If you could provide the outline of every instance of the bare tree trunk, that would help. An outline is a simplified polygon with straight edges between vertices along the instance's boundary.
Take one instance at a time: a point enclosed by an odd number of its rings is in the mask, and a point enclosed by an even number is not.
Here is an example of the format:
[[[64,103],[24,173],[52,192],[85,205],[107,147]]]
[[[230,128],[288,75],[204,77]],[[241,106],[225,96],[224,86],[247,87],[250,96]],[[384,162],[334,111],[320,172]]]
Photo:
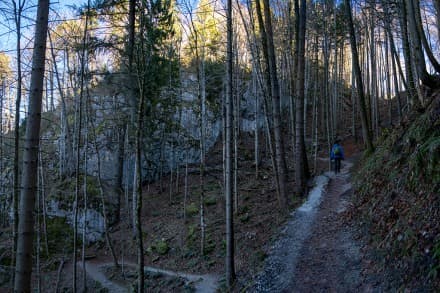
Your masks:
[[[225,158],[225,188],[226,210],[226,264],[225,262],[226,270],[226,284],[229,291],[231,292],[235,278],[234,255],[234,240],[232,191],[233,193],[232,176],[232,132],[233,122],[232,95],[233,91],[232,87],[233,77],[233,64],[232,60],[233,56],[232,45],[232,39],[233,35],[232,26],[232,0],[227,0],[227,51],[226,72],[227,76],[226,83],[226,91],[225,100],[226,113]]]
[[[42,159],[41,150],[39,151],[40,169],[40,181],[41,191],[40,189],[41,197],[41,205],[42,211],[41,211],[43,219],[42,228],[43,229],[45,252],[46,252],[46,256],[49,257],[49,250],[48,239],[46,213],[46,192],[45,183],[44,168]]]
[[[276,162],[277,166],[279,183],[281,204],[283,209],[287,210],[287,206],[288,200],[286,188],[287,176],[287,169],[285,159],[284,143],[282,131],[280,108],[280,97],[279,84],[277,74],[276,60],[274,44],[270,5],[269,0],[264,0],[264,12],[267,41],[267,52],[269,72],[270,73],[272,100],[273,123],[274,131],[275,153]]]
[[[143,111],[144,105],[144,95],[141,91],[139,100],[138,113],[136,135],[136,186],[135,184],[136,192],[135,224],[136,233],[138,249],[138,292],[144,292],[144,255],[143,244],[142,225],[141,221],[142,203],[142,171],[141,173],[142,165],[141,157],[142,139]]]
[[[88,138],[88,122],[89,117],[88,112],[86,109],[85,126],[84,152],[84,165],[83,169],[84,174],[83,179],[83,218],[82,250],[81,256],[82,266],[83,276],[82,274],[83,280],[82,278],[83,284],[83,292],[87,292],[87,277],[85,260],[86,256],[85,254],[86,252],[86,244],[87,222],[87,206],[88,202],[87,198],[88,194],[87,189],[87,160]]]
[[[234,205],[234,209],[235,213],[238,213],[238,196],[239,198],[238,191],[238,150],[239,128],[239,122],[240,124],[239,113],[240,107],[239,102],[238,79],[238,56],[239,55],[235,54],[235,64],[233,64],[234,69],[232,74],[236,73],[235,80],[233,76],[233,82],[236,81],[232,85],[233,110],[233,147],[234,151],[233,160],[233,183]],[[233,39],[233,51],[235,48],[235,52],[238,52],[237,42],[236,35]]]
[[[435,57],[433,53],[430,45],[427,39],[423,28],[420,10],[420,5],[419,1],[412,1],[413,5],[414,14],[416,29],[422,44],[427,57],[437,73],[440,73],[440,65]],[[436,82],[439,83],[438,79]]]
[[[184,223],[186,223],[186,207],[188,195],[188,149],[186,152],[185,172],[184,185],[184,193],[183,210],[183,215]]]
[[[391,18],[389,10],[387,2],[384,6],[384,22],[386,37],[388,37],[388,42],[391,55],[391,63],[393,75],[393,82],[395,91],[395,95],[397,99],[398,120],[398,124],[400,124],[402,117],[401,97],[400,96],[398,78],[397,74],[398,74],[396,67],[396,61],[400,65],[400,61],[395,59],[396,54],[396,50],[392,33],[391,28]],[[402,75],[403,77],[403,72]]]
[[[253,39],[251,36],[249,26],[243,14],[239,0],[236,0],[239,13],[245,29],[246,35],[253,61],[252,74],[252,86],[253,94],[255,97],[255,120],[254,143],[254,150],[255,172],[255,177],[258,178],[259,174],[259,168],[261,160],[259,146],[259,130],[260,108],[260,103],[258,89],[259,75],[257,71],[261,69],[259,65],[259,55],[257,51],[258,50],[256,42],[255,34],[255,30],[253,30]],[[251,3],[249,1],[248,6],[249,12],[250,14],[252,10]],[[252,15],[251,14],[250,24],[254,29],[253,22]],[[262,91],[264,94],[264,89],[261,83]]]
[[[73,259],[72,259],[73,277],[72,283],[73,292],[77,292],[77,255],[78,219],[78,214],[79,210],[78,208],[80,188],[80,148],[81,144],[82,122],[82,100],[84,95],[84,91],[86,58],[89,58],[86,55],[86,50],[88,30],[88,12],[85,17],[85,25],[83,34],[82,45],[81,65],[80,84],[80,93],[78,98],[77,107],[77,111],[78,115],[77,120],[77,131],[76,135],[77,139],[76,144],[77,148],[76,151],[76,174],[75,191],[73,213],[74,213],[73,234]],[[90,8],[90,0],[88,0],[87,10]]]
[[[40,125],[45,63],[46,41],[48,24],[49,4],[49,0],[39,0],[38,5],[36,21],[35,40],[32,62],[32,70],[29,101],[29,112],[26,126],[25,147],[23,157],[23,171],[20,207],[20,213],[18,229],[18,234],[14,291],[17,292],[31,292],[32,257],[33,251],[34,217],[33,213],[35,205],[35,197],[37,189],[37,179]]]
[[[259,166],[260,162],[259,151],[259,111],[260,106],[259,103],[259,99],[257,91],[257,81],[256,70],[257,69],[253,68],[252,73],[252,83],[253,91],[255,98],[255,121],[254,142],[254,152],[255,174],[255,178],[258,179],[259,175]]]
[[[299,45],[298,56],[297,90],[296,113],[296,139],[295,162],[295,174],[296,194],[299,196],[303,195],[306,188],[307,180],[309,176],[309,172],[306,149],[305,150],[304,131],[304,112],[305,64],[305,48],[306,14],[306,0],[301,0],[300,4],[298,41]]]
[[[389,57],[389,46],[388,39],[385,33],[385,48],[384,52],[385,56],[385,65],[386,91],[386,95],[388,102],[389,125],[391,126],[393,125],[392,114],[392,105],[391,84],[390,66]]]
[[[378,136],[379,127],[378,108],[377,72],[377,61],[376,52],[375,29],[375,15],[376,11],[373,3],[369,3],[372,5],[370,15],[371,13],[370,20],[370,41],[369,46],[370,52],[369,57],[370,55],[370,64],[371,84],[370,88],[371,104],[371,125],[373,132],[374,137]]]
[[[36,227],[37,231],[36,248],[36,268],[37,288],[37,292],[41,292],[42,281],[41,270],[41,255],[40,257],[41,245],[41,203],[42,193],[44,189],[42,179],[42,165],[41,148],[40,144],[38,153],[39,161],[39,167],[37,173],[37,184],[38,188],[37,192],[36,205],[37,220]]]
[[[6,78],[0,75],[1,81],[1,85],[0,106],[0,171],[2,174],[3,170],[3,158],[4,152],[3,147],[4,149],[3,142],[3,107],[5,92],[6,84],[5,86],[6,80]],[[1,220],[0,224],[3,228],[6,224],[8,218],[8,214],[6,206],[8,204],[4,203],[2,207],[1,214]],[[0,194],[4,194],[4,190],[5,188],[4,184],[1,184],[0,190]]]
[[[67,110],[64,91],[62,86],[57,64],[56,59],[54,48],[54,44],[52,40],[50,30],[48,34],[50,45],[50,49],[52,57],[53,68],[55,72],[55,75],[57,82],[58,89],[61,101],[61,111],[62,125],[61,136],[67,145],[67,154],[65,158],[67,162],[61,162],[66,165],[65,170],[62,170],[62,172],[66,172],[70,174],[73,172],[73,163],[74,165],[73,158],[74,158],[73,151],[72,137],[68,119],[67,118]]]
[[[206,87],[205,64],[205,57],[204,48],[202,48],[202,54],[200,62],[199,74],[200,96],[200,107],[201,111],[200,122],[200,182],[200,220],[201,236],[200,243],[201,255],[204,255],[205,251],[205,237],[206,233],[205,214],[204,202],[205,194],[205,185],[204,181],[205,173],[205,140],[206,132],[205,128],[206,118]]]
[[[102,209],[102,213],[104,225],[104,232],[106,243],[112,257],[114,266],[117,267],[119,266],[118,260],[113,245],[110,235],[109,231],[107,213],[108,215],[107,209],[107,205],[105,201],[105,195],[104,186],[102,181],[101,170],[101,158],[100,153],[98,148],[97,135],[95,130],[96,128],[94,123],[92,119],[86,119],[89,121],[92,131],[94,139],[94,147],[97,158],[97,172],[98,184],[100,195]],[[90,117],[91,108],[88,104],[90,101],[89,96],[90,98],[89,89],[87,88],[87,113],[88,117]],[[127,207],[128,210],[128,204]]]
[[[440,40],[440,0],[433,0],[434,7],[436,12],[436,17],[437,35],[438,39]]]
[[[409,39],[408,34],[407,17],[405,0],[403,0],[398,5],[399,9],[399,13],[400,17],[399,18],[401,30],[402,42],[403,52],[405,63],[405,70],[408,87],[407,87],[409,99],[412,105],[413,106],[417,106],[418,102],[418,97],[416,90],[416,83],[414,77],[411,55],[411,51]]]
[[[12,253],[12,262],[11,266],[14,267],[15,255],[17,247],[18,220],[18,210],[20,190],[19,187],[20,182],[19,161],[20,123],[20,112],[22,92],[22,75],[21,52],[21,27],[22,13],[26,0],[19,0],[18,4],[13,0],[14,10],[14,17],[16,28],[16,32],[17,42],[16,46],[17,70],[17,83],[15,107],[14,148],[14,187],[12,197],[12,212],[13,216],[12,220],[13,224],[12,229],[13,240]],[[13,273],[11,280],[14,284],[14,275]]]
[[[374,147],[372,141],[370,129],[368,124],[366,107],[365,104],[365,100],[364,91],[361,72],[359,64],[359,60],[353,21],[352,17],[350,1],[349,0],[345,0],[346,12],[350,34],[350,40],[352,55],[354,70],[356,77],[356,82],[358,94],[358,98],[360,109],[361,114],[362,130],[364,142],[368,153],[372,153],[374,151]]]
[[[172,158],[170,166],[169,191],[169,200],[170,204],[172,204],[173,188],[173,171],[175,163],[175,159],[174,146],[173,142],[171,142],[171,148]]]

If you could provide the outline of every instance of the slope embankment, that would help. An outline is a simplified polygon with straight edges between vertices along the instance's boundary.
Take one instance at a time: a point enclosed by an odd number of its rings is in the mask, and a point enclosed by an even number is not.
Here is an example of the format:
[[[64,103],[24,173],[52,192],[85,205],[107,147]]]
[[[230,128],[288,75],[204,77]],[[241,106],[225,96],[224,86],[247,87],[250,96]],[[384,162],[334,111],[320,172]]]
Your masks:
[[[436,92],[425,110],[413,113],[398,126],[384,132],[376,144],[376,151],[362,160],[356,173],[354,183],[355,190],[354,205],[350,215],[360,226],[366,239],[374,250],[376,272],[386,271],[391,272],[387,287],[404,291],[429,291],[440,287],[440,123],[440,92]]]

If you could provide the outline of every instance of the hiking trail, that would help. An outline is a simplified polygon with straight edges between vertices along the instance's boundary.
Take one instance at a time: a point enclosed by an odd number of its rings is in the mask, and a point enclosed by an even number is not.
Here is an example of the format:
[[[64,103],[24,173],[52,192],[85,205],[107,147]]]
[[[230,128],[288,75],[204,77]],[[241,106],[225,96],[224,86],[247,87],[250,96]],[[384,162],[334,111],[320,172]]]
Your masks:
[[[341,173],[336,175],[332,172],[328,172],[315,178],[315,187],[310,191],[307,201],[292,213],[290,219],[281,232],[278,239],[270,248],[263,269],[257,276],[251,292],[350,292],[380,290],[377,286],[379,282],[373,278],[365,279],[362,273],[363,269],[363,256],[361,252],[362,245],[353,238],[353,228],[344,224],[341,216],[349,206],[352,193],[351,176],[350,170],[353,165],[353,159],[343,162]]]
[[[186,284],[192,283],[195,289],[195,292],[206,293],[215,292],[218,286],[218,276],[209,274],[202,275],[190,274],[182,272],[177,272],[146,266],[145,266],[143,271],[148,272],[159,273],[167,276],[184,278],[186,280]],[[107,267],[113,266],[112,262],[103,263],[92,261],[86,261],[86,270],[89,277],[98,282],[110,293],[121,293],[130,292],[128,287],[122,285],[107,278],[103,271]],[[137,264],[131,263],[125,263],[124,266],[135,268]],[[78,263],[78,267],[82,264]]]

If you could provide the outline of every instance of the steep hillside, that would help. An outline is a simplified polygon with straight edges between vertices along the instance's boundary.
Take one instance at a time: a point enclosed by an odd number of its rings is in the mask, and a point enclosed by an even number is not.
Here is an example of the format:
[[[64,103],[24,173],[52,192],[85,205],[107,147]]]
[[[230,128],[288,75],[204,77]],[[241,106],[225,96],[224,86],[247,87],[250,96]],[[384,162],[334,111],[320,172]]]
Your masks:
[[[432,101],[423,112],[414,113],[399,126],[384,133],[378,142],[376,151],[361,162],[355,178],[355,206],[351,214],[359,221],[371,244],[376,250],[379,267],[375,268],[379,271],[391,271],[392,284],[386,284],[391,288],[409,289],[425,288],[440,288],[440,126],[440,93],[438,92],[432,96]]]

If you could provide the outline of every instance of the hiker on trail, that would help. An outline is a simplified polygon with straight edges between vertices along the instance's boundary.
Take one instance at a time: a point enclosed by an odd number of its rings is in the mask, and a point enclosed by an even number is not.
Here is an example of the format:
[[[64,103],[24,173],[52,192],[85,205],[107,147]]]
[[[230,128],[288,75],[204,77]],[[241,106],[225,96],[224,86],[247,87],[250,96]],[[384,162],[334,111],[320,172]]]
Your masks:
[[[334,144],[331,151],[330,156],[331,160],[334,161],[334,170],[336,174],[339,173],[340,173],[341,165],[341,160],[344,160],[344,152],[342,146],[340,145],[340,141],[341,140],[337,139]]]

